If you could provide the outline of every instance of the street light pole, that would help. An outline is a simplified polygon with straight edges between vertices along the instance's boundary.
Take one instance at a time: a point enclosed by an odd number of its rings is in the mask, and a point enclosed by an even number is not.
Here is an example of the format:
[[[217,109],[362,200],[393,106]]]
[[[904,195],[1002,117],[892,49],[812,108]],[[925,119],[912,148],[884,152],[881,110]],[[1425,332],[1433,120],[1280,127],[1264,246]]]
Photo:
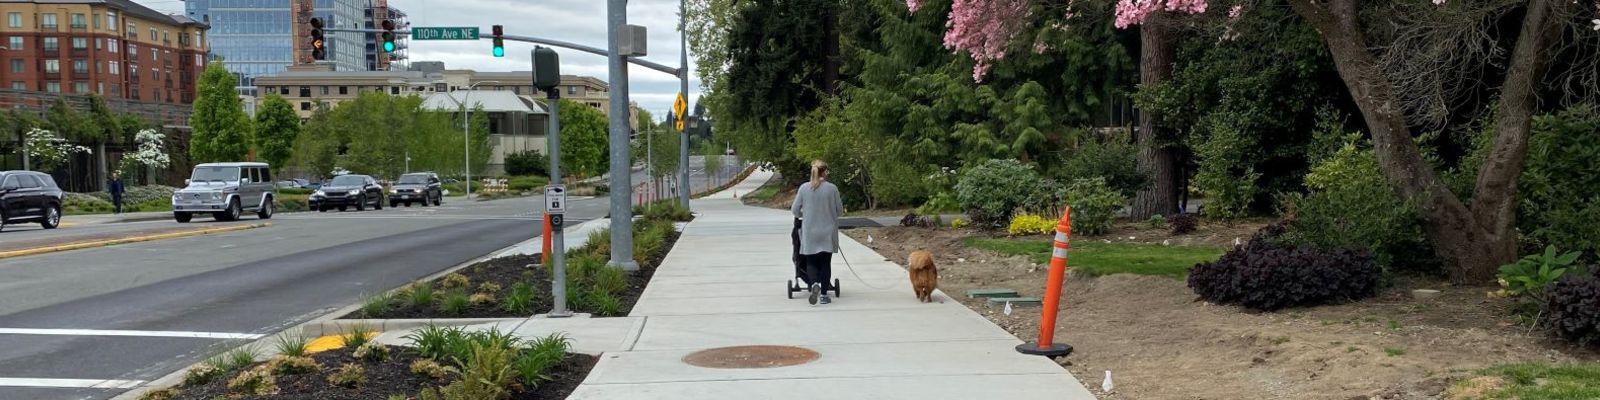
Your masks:
[[[627,58],[621,54],[619,32],[626,23],[626,0],[607,0],[608,19],[607,30],[609,54],[608,59],[611,88],[609,93],[610,105],[609,128],[610,164],[610,234],[611,241],[609,267],[619,268],[625,271],[637,271],[639,267],[633,256],[632,213],[630,144],[629,135],[630,105],[628,101],[628,81]]]
[[[464,182],[467,198],[471,199],[470,158],[470,108],[468,108],[470,95],[477,85],[485,83],[500,83],[497,81],[482,81],[470,85],[460,102],[463,112],[464,148]]]
[[[684,190],[679,190],[681,204],[685,210],[690,209],[690,199],[693,186],[689,184],[689,142],[688,129],[684,129],[680,134],[680,163],[679,168],[680,180],[684,185]],[[689,77],[687,37],[686,6],[687,0],[680,0],[680,15],[681,65],[678,71],[680,79],[680,93],[687,98]],[[688,121],[687,116],[679,116],[679,118]]]

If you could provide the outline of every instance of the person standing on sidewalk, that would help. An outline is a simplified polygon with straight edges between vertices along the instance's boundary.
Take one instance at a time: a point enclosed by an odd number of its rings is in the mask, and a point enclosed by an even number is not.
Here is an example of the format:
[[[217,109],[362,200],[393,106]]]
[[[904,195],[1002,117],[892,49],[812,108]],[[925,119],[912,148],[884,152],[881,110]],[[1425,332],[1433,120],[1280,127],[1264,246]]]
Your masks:
[[[844,211],[838,188],[826,180],[829,171],[826,163],[816,159],[812,164],[811,181],[802,185],[798,190],[791,210],[795,217],[801,220],[800,237],[800,255],[805,259],[810,286],[809,304],[830,304],[831,300],[826,293],[831,288],[831,256],[839,250],[838,233],[838,220]]]
[[[122,204],[123,206],[122,196],[125,189],[122,181],[120,178],[120,172],[113,172],[112,177],[108,184],[108,190],[111,196],[114,207],[115,214],[122,214]]]

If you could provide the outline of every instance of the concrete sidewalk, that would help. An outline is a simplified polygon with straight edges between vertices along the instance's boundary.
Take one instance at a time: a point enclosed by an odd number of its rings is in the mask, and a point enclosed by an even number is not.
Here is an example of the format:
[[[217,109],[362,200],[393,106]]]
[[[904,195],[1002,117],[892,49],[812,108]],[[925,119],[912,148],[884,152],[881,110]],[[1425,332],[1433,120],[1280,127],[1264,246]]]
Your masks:
[[[803,298],[787,299],[779,289],[793,275],[789,231],[792,217],[785,211],[743,206],[731,194],[752,192],[773,175],[761,170],[733,189],[695,201],[692,206],[698,214],[656,273],[630,317],[606,324],[610,345],[585,345],[581,348],[612,347],[570,399],[796,399],[837,398],[932,399],[973,398],[1037,399],[1093,399],[1081,383],[1049,359],[1015,353],[1018,339],[940,292],[935,296],[943,302],[920,304],[914,297],[903,269],[846,236],[841,240],[843,257],[835,256],[834,276],[840,280],[843,294],[832,305],[809,306]],[[684,357],[699,350],[742,345],[798,346],[821,353],[819,359],[797,366],[747,369],[712,369],[684,364]],[[519,326],[518,331],[540,328],[542,322],[537,318]],[[602,318],[588,322],[570,321],[575,325],[595,324]]]

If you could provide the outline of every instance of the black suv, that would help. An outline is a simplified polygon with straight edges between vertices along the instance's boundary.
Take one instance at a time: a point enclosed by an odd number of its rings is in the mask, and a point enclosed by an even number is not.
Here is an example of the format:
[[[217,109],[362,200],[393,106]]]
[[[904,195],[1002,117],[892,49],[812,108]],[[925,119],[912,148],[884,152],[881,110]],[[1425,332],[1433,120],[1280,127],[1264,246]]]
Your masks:
[[[377,210],[381,210],[384,199],[384,191],[374,178],[364,175],[342,175],[334,178],[312,194],[309,200],[309,207],[324,213],[333,208],[343,211],[352,206],[358,211],[364,211],[368,204]]]
[[[64,194],[49,175],[30,171],[0,171],[0,230],[7,225],[19,222],[38,222],[46,229],[54,229],[59,226],[62,213],[61,207]]]
[[[427,172],[403,174],[393,186],[389,198],[390,207],[397,207],[402,203],[408,207],[414,202],[420,202],[424,207],[431,205],[437,206],[442,204],[443,194],[439,177],[435,173]]]

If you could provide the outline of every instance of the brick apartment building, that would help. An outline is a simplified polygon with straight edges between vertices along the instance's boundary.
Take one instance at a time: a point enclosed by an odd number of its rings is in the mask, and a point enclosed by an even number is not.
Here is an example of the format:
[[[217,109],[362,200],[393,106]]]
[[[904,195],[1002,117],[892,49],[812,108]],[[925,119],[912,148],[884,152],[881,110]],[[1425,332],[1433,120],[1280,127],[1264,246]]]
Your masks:
[[[208,57],[206,32],[210,26],[181,15],[168,15],[127,0],[0,0],[0,53],[0,86],[7,89],[69,95],[97,94],[109,98],[134,100],[142,103],[187,104],[194,102],[198,75],[204,70]]]

